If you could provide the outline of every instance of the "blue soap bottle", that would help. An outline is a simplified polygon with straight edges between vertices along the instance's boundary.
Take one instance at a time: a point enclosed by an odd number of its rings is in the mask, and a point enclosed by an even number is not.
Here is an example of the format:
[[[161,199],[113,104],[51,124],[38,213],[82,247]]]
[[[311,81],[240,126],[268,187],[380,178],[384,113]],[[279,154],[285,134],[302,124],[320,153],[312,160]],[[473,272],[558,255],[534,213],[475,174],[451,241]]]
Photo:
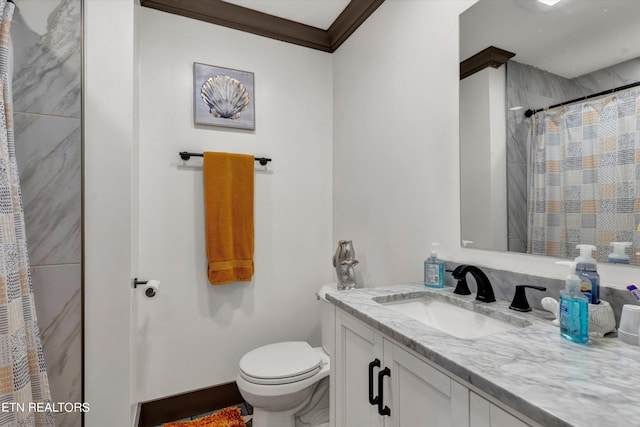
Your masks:
[[[570,274],[566,277],[565,284],[565,289],[560,291],[560,303],[559,310],[560,330],[562,337],[575,343],[582,344],[587,344],[589,341],[589,330],[588,332],[589,317],[588,308],[589,304],[589,300],[581,291],[581,280],[575,273],[576,263],[565,261],[560,261],[556,264],[570,265]]]
[[[444,262],[437,259],[437,248],[440,243],[432,242],[432,249],[429,258],[424,263],[424,285],[433,288],[444,288],[444,277],[445,273]]]

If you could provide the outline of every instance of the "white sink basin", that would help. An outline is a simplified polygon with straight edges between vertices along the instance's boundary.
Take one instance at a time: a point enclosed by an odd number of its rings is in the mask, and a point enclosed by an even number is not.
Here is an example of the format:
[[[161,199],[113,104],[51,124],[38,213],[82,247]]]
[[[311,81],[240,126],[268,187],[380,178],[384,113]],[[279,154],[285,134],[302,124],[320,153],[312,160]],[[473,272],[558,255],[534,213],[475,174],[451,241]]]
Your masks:
[[[473,339],[522,327],[518,325],[494,318],[484,314],[466,309],[437,299],[421,298],[410,299],[383,303],[385,307],[402,314],[455,337],[465,339]]]

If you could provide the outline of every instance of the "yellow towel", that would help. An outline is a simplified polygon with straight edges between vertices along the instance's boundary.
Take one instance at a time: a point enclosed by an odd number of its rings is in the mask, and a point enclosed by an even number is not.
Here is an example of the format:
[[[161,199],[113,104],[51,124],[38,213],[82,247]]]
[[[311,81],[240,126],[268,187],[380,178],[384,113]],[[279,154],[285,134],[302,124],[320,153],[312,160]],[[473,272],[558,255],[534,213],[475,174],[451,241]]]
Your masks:
[[[223,284],[238,281],[250,281],[254,271],[253,257],[254,249],[254,214],[253,209],[254,187],[254,157],[249,155],[205,152],[203,168],[204,182],[204,195],[206,215],[206,235],[208,266],[208,277],[211,284]]]

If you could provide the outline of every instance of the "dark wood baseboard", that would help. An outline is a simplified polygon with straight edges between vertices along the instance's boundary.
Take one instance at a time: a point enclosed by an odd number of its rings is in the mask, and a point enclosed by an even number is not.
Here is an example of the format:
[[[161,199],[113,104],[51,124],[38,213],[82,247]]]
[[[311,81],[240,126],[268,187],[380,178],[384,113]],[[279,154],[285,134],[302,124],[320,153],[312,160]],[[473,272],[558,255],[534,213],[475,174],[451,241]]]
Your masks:
[[[166,422],[170,422],[239,404],[244,402],[235,382],[228,383],[187,393],[142,403],[140,409],[140,413],[138,427],[154,427]]]

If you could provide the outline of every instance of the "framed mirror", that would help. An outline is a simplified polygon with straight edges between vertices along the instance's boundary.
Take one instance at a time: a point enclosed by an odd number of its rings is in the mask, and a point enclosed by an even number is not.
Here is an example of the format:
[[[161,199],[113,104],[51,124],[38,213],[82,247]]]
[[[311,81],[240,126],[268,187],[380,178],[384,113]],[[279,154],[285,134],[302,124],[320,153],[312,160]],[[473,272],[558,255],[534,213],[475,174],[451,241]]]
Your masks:
[[[596,247],[595,256],[599,262],[620,261],[640,265],[640,90],[640,24],[640,0],[558,0],[499,0],[480,0],[460,16],[460,57],[461,61],[460,106],[461,232],[462,245],[466,247],[573,258],[579,255],[575,244],[590,244]],[[622,256],[613,255],[615,242],[615,246]]]

